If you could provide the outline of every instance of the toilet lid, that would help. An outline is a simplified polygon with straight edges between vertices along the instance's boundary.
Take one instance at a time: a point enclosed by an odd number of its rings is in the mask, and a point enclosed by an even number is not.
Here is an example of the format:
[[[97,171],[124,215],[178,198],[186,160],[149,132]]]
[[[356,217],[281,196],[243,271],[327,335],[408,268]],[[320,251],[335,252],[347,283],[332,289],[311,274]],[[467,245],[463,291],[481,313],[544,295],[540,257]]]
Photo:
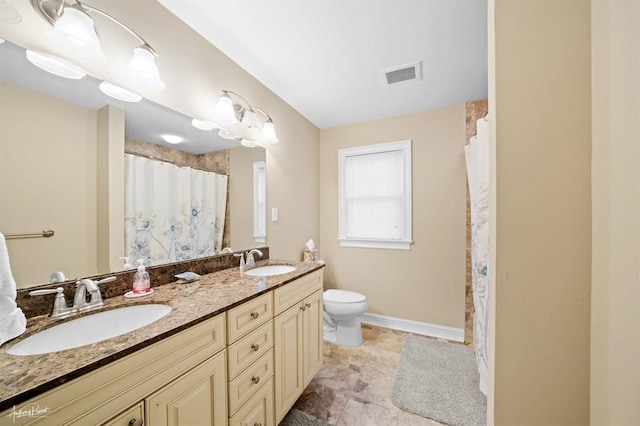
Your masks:
[[[341,303],[350,303],[361,302],[366,300],[365,296],[359,293],[350,291],[342,290],[331,289],[327,290],[323,293],[323,300],[328,302]]]

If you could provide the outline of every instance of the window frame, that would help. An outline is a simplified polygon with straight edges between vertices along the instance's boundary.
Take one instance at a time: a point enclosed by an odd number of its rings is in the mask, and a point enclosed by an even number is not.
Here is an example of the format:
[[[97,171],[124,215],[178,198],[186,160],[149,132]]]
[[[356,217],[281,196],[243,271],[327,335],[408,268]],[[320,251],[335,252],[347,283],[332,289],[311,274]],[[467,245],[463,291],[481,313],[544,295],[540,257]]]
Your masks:
[[[265,161],[258,161],[253,163],[253,238],[256,244],[266,244],[266,229],[267,225],[266,216],[266,166]],[[264,225],[264,229],[260,230],[260,219],[263,218]],[[265,202],[261,205],[259,200],[261,195]],[[262,188],[262,194],[260,194],[260,188]]]
[[[412,238],[412,175],[411,166],[412,162],[411,149],[411,140],[397,141],[342,149],[338,149],[338,240],[341,247],[349,247],[406,250],[411,250]],[[345,177],[347,158],[360,155],[376,154],[401,150],[403,160],[402,164],[403,198],[403,216],[404,234],[402,238],[398,239],[372,238],[359,238],[347,237],[347,222]]]

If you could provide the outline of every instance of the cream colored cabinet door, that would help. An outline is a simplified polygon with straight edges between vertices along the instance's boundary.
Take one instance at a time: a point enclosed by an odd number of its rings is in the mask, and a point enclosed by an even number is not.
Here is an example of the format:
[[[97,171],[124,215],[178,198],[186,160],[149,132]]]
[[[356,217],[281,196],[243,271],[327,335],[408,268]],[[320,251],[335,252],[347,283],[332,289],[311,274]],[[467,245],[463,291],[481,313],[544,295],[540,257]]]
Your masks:
[[[144,406],[143,402],[141,402],[133,406],[119,415],[103,424],[101,426],[144,426]]]
[[[274,350],[275,392],[275,407],[276,425],[281,421],[302,392],[304,388],[303,355],[303,303],[299,303],[285,311],[274,319]]]
[[[323,338],[322,334],[323,308],[322,290],[318,290],[303,301],[304,305],[303,316],[303,370],[304,388],[308,385],[321,367],[323,354]]]
[[[273,396],[273,380],[270,378],[264,385],[229,421],[229,426],[274,426],[274,417],[273,413],[274,409]]]
[[[147,425],[155,426],[198,426],[227,425],[226,374],[226,351],[222,351],[191,370],[149,397],[145,400]]]

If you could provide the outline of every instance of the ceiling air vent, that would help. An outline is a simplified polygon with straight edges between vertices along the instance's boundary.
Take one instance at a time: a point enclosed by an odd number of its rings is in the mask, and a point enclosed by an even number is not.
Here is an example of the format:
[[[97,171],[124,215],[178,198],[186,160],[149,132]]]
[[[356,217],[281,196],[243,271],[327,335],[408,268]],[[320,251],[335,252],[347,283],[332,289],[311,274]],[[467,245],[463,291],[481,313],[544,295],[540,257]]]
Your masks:
[[[391,85],[397,83],[414,81],[421,80],[422,78],[421,62],[414,63],[388,69],[382,71],[383,83],[386,85]]]

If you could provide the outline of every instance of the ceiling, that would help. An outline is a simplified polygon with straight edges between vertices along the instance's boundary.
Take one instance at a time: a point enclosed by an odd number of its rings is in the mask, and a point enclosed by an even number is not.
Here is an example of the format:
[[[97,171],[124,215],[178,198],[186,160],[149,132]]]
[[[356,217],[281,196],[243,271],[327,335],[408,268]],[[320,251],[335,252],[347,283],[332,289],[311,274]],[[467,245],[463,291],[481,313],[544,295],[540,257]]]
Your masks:
[[[182,20],[319,128],[327,128],[456,104],[487,97],[487,65],[486,0],[157,0],[135,1],[90,0],[93,4],[121,17],[126,15],[136,29],[150,24],[179,46],[180,37],[173,41],[172,34],[185,34],[172,21]],[[217,136],[216,132],[203,132],[190,127],[190,117],[168,109],[146,99],[136,105],[109,99],[96,89],[100,80],[89,76],[79,82],[54,77],[32,66],[8,42],[0,46],[0,78],[15,82],[26,77],[27,85],[37,82],[40,91],[58,91],[50,94],[96,109],[109,103],[125,109],[128,136],[168,146],[159,136],[164,133],[187,135],[179,150],[198,153],[240,145]],[[17,25],[0,24],[0,36],[21,46],[37,50],[48,51],[43,33],[51,28],[32,8],[29,0],[11,0],[24,19]],[[101,33],[101,42],[111,54],[108,69],[94,64],[78,62],[92,74],[104,78],[127,63],[131,52],[118,46],[130,44],[125,31]],[[385,85],[380,71],[418,61],[422,61],[422,80]],[[209,93],[207,87],[199,93],[183,96],[189,103],[181,103],[182,112],[198,115],[198,105]],[[153,45],[161,49],[166,60],[173,45],[155,34]],[[178,92],[169,90],[151,99],[164,105]],[[206,49],[189,45],[182,50],[202,54]],[[97,16],[97,27],[106,25]],[[153,18],[144,13],[153,9]],[[201,103],[211,104],[208,98]]]
[[[487,98],[487,23],[486,0],[161,0],[157,1],[195,30],[318,127],[328,128]],[[422,61],[422,80],[385,85],[380,71]]]

